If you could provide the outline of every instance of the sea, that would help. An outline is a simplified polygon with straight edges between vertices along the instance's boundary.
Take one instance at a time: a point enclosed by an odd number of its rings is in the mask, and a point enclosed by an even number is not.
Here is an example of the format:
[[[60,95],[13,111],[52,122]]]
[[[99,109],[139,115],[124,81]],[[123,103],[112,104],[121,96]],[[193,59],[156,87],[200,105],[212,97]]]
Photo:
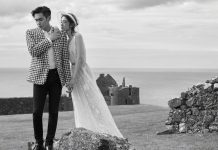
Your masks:
[[[168,107],[168,101],[173,98],[180,97],[180,93],[187,90],[196,84],[203,83],[207,80],[218,76],[218,69],[173,69],[165,68],[167,69],[161,68],[132,68],[134,69],[128,68],[91,68],[97,80],[100,74],[105,74],[105,75],[109,74],[117,81],[118,85],[121,85],[124,77],[126,82],[126,86],[131,85],[139,88],[140,98],[140,103],[143,104],[156,105],[164,107]],[[27,82],[26,79],[28,72],[28,68],[0,68],[0,98],[25,97],[29,97],[33,95],[33,87],[32,83]],[[61,93],[66,94],[66,88],[65,87]]]

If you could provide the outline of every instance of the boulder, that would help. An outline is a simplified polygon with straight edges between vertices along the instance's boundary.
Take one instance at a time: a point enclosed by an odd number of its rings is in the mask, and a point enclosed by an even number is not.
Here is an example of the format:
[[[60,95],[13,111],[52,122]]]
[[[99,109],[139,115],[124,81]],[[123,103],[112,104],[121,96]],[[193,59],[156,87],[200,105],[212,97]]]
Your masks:
[[[56,150],[134,150],[128,142],[128,140],[123,138],[119,138],[115,136],[107,135],[109,134],[96,133],[89,130],[87,130],[83,128],[75,128],[62,136],[57,145]]]
[[[188,92],[182,92],[181,94],[181,98],[185,100],[186,99],[187,99],[188,94],[186,93]]]
[[[128,139],[124,138],[119,138],[115,136],[112,136],[108,134],[97,133],[83,128],[75,128],[62,135],[63,136],[59,139],[55,139],[54,142],[54,150],[135,150],[128,141]],[[28,150],[33,150],[34,147],[34,143],[32,142],[28,142]]]
[[[195,101],[195,99],[193,97],[191,98],[186,101],[186,105],[189,107],[192,107],[194,105]]]
[[[169,101],[168,102],[169,107],[173,109],[174,108],[176,108],[182,105],[182,99],[180,98],[175,98]]]
[[[187,128],[185,123],[180,123],[179,126],[179,132],[182,133],[186,133],[187,132]]]
[[[209,128],[210,132],[216,131],[217,133],[218,131],[218,124],[216,123],[214,123],[210,125]]]

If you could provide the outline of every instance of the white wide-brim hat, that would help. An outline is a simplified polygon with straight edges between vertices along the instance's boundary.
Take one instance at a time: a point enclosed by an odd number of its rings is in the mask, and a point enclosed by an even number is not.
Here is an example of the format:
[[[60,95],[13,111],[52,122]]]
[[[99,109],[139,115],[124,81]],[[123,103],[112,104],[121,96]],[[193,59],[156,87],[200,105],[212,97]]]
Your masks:
[[[58,19],[60,19],[60,21],[63,16],[67,16],[73,21],[76,26],[78,25],[78,20],[75,16],[74,14],[70,13],[62,12],[58,12]]]

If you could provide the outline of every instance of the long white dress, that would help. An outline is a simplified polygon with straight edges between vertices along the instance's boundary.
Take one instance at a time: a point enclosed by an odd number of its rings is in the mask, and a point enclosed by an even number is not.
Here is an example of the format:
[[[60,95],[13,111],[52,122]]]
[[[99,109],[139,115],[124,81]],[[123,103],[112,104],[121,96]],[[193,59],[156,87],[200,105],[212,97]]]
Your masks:
[[[123,136],[120,132],[116,125],[108,107],[102,94],[96,83],[96,81],[92,71],[86,62],[86,51],[81,33],[76,33],[69,41],[70,62],[76,65],[72,65],[71,68],[73,78],[75,78],[75,83],[73,87],[72,96],[73,103],[74,107],[75,125],[77,128],[82,127],[90,130],[96,132],[104,133],[123,138]]]

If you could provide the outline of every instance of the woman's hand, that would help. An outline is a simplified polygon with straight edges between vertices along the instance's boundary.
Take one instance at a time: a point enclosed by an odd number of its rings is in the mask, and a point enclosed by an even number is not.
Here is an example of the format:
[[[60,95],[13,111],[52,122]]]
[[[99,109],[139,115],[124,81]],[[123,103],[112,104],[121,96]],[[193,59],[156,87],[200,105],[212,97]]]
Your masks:
[[[73,89],[74,85],[74,80],[71,80],[70,82],[66,84],[67,89],[68,89],[67,93],[71,93]]]

